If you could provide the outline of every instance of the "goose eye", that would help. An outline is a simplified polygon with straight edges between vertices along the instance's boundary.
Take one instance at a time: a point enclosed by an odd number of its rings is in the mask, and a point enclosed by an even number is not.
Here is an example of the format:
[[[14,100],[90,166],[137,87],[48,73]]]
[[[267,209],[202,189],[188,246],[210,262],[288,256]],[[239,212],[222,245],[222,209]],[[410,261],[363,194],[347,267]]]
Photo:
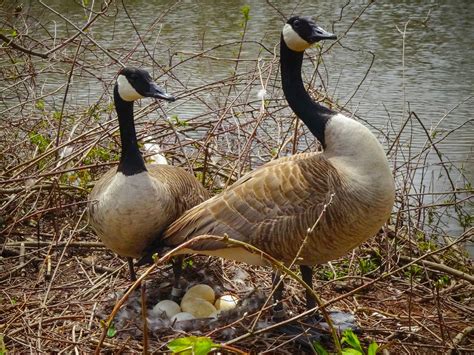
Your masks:
[[[300,27],[300,21],[299,20],[295,20],[293,23],[293,26],[297,28]]]

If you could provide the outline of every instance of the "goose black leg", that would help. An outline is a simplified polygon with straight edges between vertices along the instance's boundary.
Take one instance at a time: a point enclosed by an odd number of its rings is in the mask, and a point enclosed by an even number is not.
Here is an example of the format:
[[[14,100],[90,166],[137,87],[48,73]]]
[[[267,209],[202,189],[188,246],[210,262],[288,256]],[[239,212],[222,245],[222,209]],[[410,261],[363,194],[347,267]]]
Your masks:
[[[295,337],[295,341],[301,345],[308,351],[313,349],[311,344],[315,341],[324,341],[329,339],[328,330],[328,326],[318,313],[307,317],[301,322],[296,322],[283,325],[277,330],[286,335],[290,335]],[[280,273],[276,270],[272,275],[273,286],[275,289],[273,298],[276,304],[273,309],[273,320],[276,322],[282,322],[286,317],[281,300],[284,287],[283,282],[280,282]],[[357,331],[358,329],[353,315],[347,313],[336,311],[330,311],[329,315],[335,327],[342,331],[348,328]],[[313,287],[312,277],[313,273],[312,267],[301,264],[300,268],[302,280],[312,289]],[[306,290],[305,294],[306,298],[306,309],[309,310],[315,308],[317,302],[310,291]]]
[[[185,258],[181,255],[174,257],[172,261],[172,268],[174,276],[173,289],[172,287],[171,295],[171,299],[175,301],[179,300],[179,298],[181,295],[181,291],[182,291],[179,285],[181,276],[182,274],[183,258]]]
[[[133,258],[129,257],[127,257],[127,259],[130,275],[130,280],[133,282],[137,280],[136,274],[134,269]]]
[[[335,327],[341,330],[344,330],[349,328],[355,331],[357,330],[357,326],[354,318],[352,314],[338,311],[329,311],[329,315]],[[312,267],[304,265],[300,265],[300,269],[303,281],[310,287],[313,288],[312,283]],[[316,313],[311,317],[304,320],[308,323],[319,324],[323,328],[327,328],[325,321],[320,314]],[[307,311],[316,307],[316,301],[311,293],[306,289],[306,305]]]
[[[280,283],[281,273],[278,271],[274,271],[272,274],[272,284],[274,289],[273,298],[275,305],[273,308],[273,317],[274,321],[279,322],[285,318],[285,313],[282,301],[283,296],[284,286],[283,279]]]
[[[322,337],[322,333],[310,326],[303,326],[297,322],[286,324],[279,327],[278,331],[286,335],[290,335],[295,338],[295,341],[302,346],[305,352],[313,352],[311,344],[313,340],[320,340]],[[286,317],[281,300],[282,300],[282,295],[284,288],[283,282],[280,282],[280,273],[276,271],[272,274],[274,291],[274,301],[276,304],[273,309],[273,318],[274,322],[282,322]],[[307,266],[300,266],[303,281],[312,288],[312,268]],[[314,308],[315,304],[315,301],[310,292],[306,290],[306,305],[308,309]],[[310,323],[313,323],[313,319],[309,319]]]
[[[300,269],[302,277],[302,279],[311,289],[313,288],[312,283],[312,281],[313,271],[311,266],[301,265],[300,264]],[[315,299],[311,293],[307,289],[305,293],[306,295],[306,306],[307,310],[314,308],[316,305]]]

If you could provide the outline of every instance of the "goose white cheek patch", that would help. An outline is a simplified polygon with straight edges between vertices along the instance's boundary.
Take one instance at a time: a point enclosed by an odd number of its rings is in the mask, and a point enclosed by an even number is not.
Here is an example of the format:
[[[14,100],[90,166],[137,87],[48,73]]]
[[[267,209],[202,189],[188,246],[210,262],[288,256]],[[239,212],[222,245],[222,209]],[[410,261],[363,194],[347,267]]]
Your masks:
[[[311,44],[299,36],[299,35],[289,24],[285,24],[283,30],[283,38],[285,42],[288,47],[289,48],[294,51],[301,52],[307,49]]]
[[[133,87],[129,82],[127,78],[123,75],[119,75],[117,80],[118,86],[118,92],[121,98],[126,101],[134,101],[142,98],[145,96],[140,95]]]

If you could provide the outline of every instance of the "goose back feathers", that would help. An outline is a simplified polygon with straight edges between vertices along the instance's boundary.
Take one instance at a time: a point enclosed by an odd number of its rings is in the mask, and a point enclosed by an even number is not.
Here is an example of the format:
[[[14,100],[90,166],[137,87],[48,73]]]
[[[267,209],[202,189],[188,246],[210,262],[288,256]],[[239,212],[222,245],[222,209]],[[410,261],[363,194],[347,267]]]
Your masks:
[[[228,189],[187,212],[164,232],[162,241],[163,245],[177,245],[196,236],[207,234],[222,236],[226,234],[232,238],[249,243],[268,253],[279,260],[290,263],[294,259],[303,242],[306,242],[296,263],[304,265],[313,265],[323,263],[342,256],[376,232],[388,217],[391,208],[387,207],[391,199],[373,196],[369,186],[355,182],[353,177],[339,172],[331,161],[325,157],[323,153],[309,153],[276,160],[243,177]],[[216,241],[199,241],[183,252],[196,252],[209,255],[215,255],[262,266],[265,262],[258,256],[239,249],[226,250],[226,244]],[[324,215],[322,212],[326,204],[329,204]],[[307,232],[314,227],[313,232]]]

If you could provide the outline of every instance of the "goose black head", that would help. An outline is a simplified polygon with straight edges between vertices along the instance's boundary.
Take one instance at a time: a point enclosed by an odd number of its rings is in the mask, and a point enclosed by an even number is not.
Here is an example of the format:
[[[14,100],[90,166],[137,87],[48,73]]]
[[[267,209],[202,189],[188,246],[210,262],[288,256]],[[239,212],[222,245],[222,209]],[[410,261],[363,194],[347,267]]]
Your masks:
[[[326,31],[316,24],[310,17],[294,16],[288,20],[283,29],[282,35],[285,42],[289,49],[299,52],[303,51],[316,42],[323,40],[332,40],[337,39],[336,35]]]
[[[120,70],[117,80],[117,87],[119,96],[125,101],[134,101],[146,97],[151,97],[171,101],[176,100],[173,96],[168,94],[154,82],[150,75],[146,70],[131,67],[127,67]]]

